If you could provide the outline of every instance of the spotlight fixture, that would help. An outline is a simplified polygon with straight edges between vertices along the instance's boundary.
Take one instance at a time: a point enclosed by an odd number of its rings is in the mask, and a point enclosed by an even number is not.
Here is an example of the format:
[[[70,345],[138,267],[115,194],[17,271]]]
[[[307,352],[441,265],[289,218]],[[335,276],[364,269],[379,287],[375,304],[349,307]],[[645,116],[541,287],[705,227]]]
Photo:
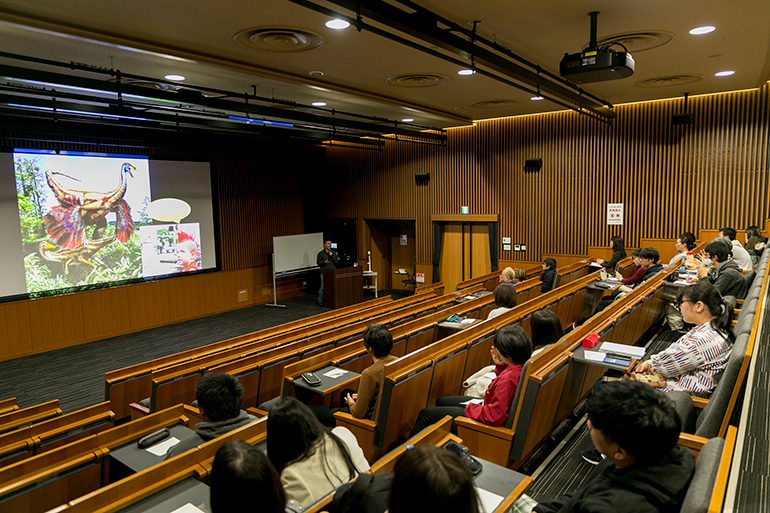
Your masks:
[[[476,73],[476,71],[472,69],[462,69],[457,72],[460,75],[471,75]]]
[[[333,19],[326,22],[325,25],[328,28],[336,30],[347,29],[350,25],[350,23],[344,20],[338,19]]]
[[[319,77],[324,75],[325,74],[321,71],[311,71],[307,72],[307,75],[315,77]]]
[[[413,122],[415,120],[412,118],[404,118],[400,121],[407,123]]]
[[[311,105],[315,107],[323,107],[327,105],[326,102],[318,101],[314,102],[312,102]]]
[[[715,76],[719,77],[730,76],[734,74],[736,72],[734,71],[722,71],[715,73]]]
[[[701,35],[709,33],[714,31],[716,27],[710,26],[703,26],[701,27],[693,28],[688,32],[692,35]]]
[[[169,74],[164,76],[165,79],[171,81],[184,81],[185,77],[181,75],[175,74]]]
[[[536,96],[531,97],[531,100],[534,101],[539,101],[544,99],[544,97],[540,94],[539,85],[537,87],[537,92]]]

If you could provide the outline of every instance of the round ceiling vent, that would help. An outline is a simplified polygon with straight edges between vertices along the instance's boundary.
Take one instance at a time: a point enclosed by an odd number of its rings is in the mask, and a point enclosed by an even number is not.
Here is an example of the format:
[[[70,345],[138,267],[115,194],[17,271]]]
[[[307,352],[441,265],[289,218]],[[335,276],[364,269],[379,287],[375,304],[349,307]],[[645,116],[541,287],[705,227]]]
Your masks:
[[[127,78],[123,77],[120,82],[123,84],[146,88],[155,90],[168,91],[177,91],[183,87],[177,84],[162,83],[146,80]],[[117,82],[117,78],[110,78],[109,82]]]
[[[678,75],[670,75],[651,78],[634,83],[633,85],[637,87],[652,88],[659,88],[670,87],[688,84],[703,80],[704,76],[700,75],[680,74]]]
[[[253,28],[242,31],[235,36],[235,40],[245,46],[265,51],[280,52],[298,52],[310,50],[318,47],[322,45],[324,41],[319,35],[305,30],[293,28],[281,27],[262,27],[260,28]]]
[[[498,100],[492,100],[482,101],[476,102],[471,104],[471,107],[476,108],[488,109],[497,108],[508,107],[522,102],[518,100],[506,99],[500,99]]]
[[[634,32],[612,35],[601,38],[597,43],[601,45],[616,42],[625,46],[629,53],[634,54],[661,47],[671,42],[676,37],[673,33],[662,31],[641,31],[639,32]]]
[[[429,87],[441,85],[449,81],[449,77],[443,75],[433,74],[408,74],[388,78],[386,82],[391,85],[399,87],[408,87],[412,88],[421,87]]]

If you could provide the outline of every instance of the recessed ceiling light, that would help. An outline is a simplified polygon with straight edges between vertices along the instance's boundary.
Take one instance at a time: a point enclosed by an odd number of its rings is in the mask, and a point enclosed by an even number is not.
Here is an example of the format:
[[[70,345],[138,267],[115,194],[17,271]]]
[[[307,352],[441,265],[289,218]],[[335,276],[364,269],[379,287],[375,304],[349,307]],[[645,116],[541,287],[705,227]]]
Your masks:
[[[323,76],[325,74],[321,71],[310,71],[306,73],[308,74],[306,75],[317,77]]]
[[[734,71],[723,71],[715,73],[715,77],[716,76],[720,77],[733,75],[736,72]]]
[[[691,29],[689,32],[692,35],[700,35],[709,33],[714,31],[716,27],[710,26],[702,26],[704,27],[699,27]]]
[[[314,102],[312,102],[311,105],[317,107],[321,107],[326,106],[326,102],[318,101]]]
[[[540,95],[538,95],[531,97],[532,102],[533,101],[537,101],[544,100],[544,97]]]
[[[412,122],[415,120],[412,118],[403,118],[401,121],[407,123]]]
[[[471,75],[475,73],[476,71],[472,69],[462,69],[457,72],[460,75]]]
[[[174,74],[170,74],[164,76],[165,79],[171,81],[184,81],[185,77],[181,75]]]
[[[338,19],[332,19],[325,23],[326,27],[337,30],[349,28],[350,23],[344,20]]]

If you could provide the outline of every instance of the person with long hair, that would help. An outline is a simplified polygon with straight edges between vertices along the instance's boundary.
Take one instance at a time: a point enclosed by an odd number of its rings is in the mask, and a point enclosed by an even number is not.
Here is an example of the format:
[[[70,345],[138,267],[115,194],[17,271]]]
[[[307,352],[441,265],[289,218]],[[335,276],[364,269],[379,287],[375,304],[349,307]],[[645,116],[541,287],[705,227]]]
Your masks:
[[[492,319],[508,311],[517,305],[517,293],[514,286],[509,283],[502,283],[496,287],[493,293],[494,295],[494,305],[496,308],[489,312],[487,319]]]
[[[389,513],[423,513],[429,511],[438,511],[442,513],[479,513],[479,501],[472,474],[457,455],[429,444],[419,444],[406,451],[396,460],[388,508]]]
[[[556,269],[557,267],[557,263],[555,259],[550,257],[545,259],[542,265],[543,271],[541,274],[541,280],[542,284],[541,289],[541,293],[545,293],[551,291],[554,287],[557,273]]]
[[[549,310],[543,309],[533,313],[530,320],[530,330],[533,348],[532,356],[538,354],[548,346],[555,343],[564,336],[564,332],[563,327],[559,318],[555,313]]]
[[[352,480],[360,473],[369,470],[369,465],[354,435],[345,427],[337,427],[330,431],[321,424],[309,408],[294,398],[286,397],[271,410],[267,422],[267,455],[279,473],[287,498],[297,500],[305,509],[330,493],[337,487]]]
[[[685,322],[696,326],[664,351],[651,356],[649,360],[636,367],[635,372],[646,374],[657,372],[666,379],[665,385],[660,389],[664,392],[682,390],[701,397],[707,397],[717,384],[716,378],[725,368],[729,358],[734,338],[731,328],[733,309],[723,299],[716,287],[707,281],[701,281],[693,285],[682,288],[677,295],[677,302]]]
[[[764,250],[767,239],[763,237],[757,225],[753,225],[746,229],[745,240],[745,248],[748,252],[751,258],[753,265],[756,265],[761,255]]]
[[[266,513],[296,513],[303,510],[296,501],[287,501],[278,473],[265,454],[256,447],[240,440],[223,444],[218,450],[213,462],[210,486],[210,500],[212,512],[216,513],[248,510],[253,507],[255,497],[259,498],[259,511]]]
[[[610,272],[614,271],[617,265],[622,259],[626,258],[626,253],[623,239],[618,236],[613,236],[610,241],[610,247],[613,251],[612,257],[608,262],[600,258],[596,259],[596,263],[602,266]]]

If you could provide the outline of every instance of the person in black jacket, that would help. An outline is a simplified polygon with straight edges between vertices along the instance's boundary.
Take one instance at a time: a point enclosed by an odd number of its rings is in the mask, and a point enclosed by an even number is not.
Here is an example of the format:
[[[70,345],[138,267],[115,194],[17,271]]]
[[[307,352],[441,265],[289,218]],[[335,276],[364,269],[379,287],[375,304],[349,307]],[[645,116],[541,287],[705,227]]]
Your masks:
[[[605,458],[590,474],[581,487],[557,498],[537,504],[532,511],[543,513],[595,512],[632,513],[674,512],[679,510],[695,468],[695,457],[689,449],[676,445],[681,428],[681,421],[671,400],[648,385],[633,381],[617,381],[602,385],[587,402],[587,424],[593,444]],[[527,510],[516,504],[518,511]],[[535,502],[527,496],[524,501]]]
[[[320,285],[318,295],[318,302],[319,306],[323,306],[323,291],[324,287],[323,278],[323,269],[335,269],[337,264],[339,263],[339,254],[331,249],[331,240],[325,240],[323,250],[320,251],[317,256],[317,264],[321,270],[320,277]]]
[[[626,252],[624,246],[624,242],[622,238],[617,236],[611,238],[610,244],[610,248],[614,250],[610,261],[605,261],[602,259],[597,259],[596,263],[601,265],[610,272],[613,272],[620,261],[626,257]]]
[[[541,293],[545,293],[551,291],[554,287],[556,276],[557,261],[553,258],[545,258],[543,265],[543,271],[541,275],[542,286],[541,287]]]

